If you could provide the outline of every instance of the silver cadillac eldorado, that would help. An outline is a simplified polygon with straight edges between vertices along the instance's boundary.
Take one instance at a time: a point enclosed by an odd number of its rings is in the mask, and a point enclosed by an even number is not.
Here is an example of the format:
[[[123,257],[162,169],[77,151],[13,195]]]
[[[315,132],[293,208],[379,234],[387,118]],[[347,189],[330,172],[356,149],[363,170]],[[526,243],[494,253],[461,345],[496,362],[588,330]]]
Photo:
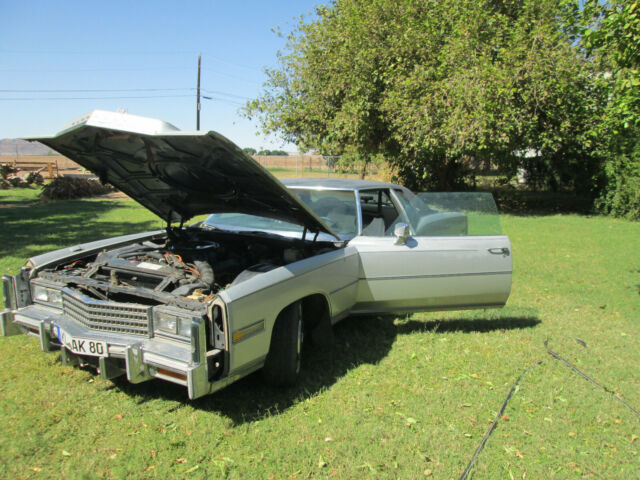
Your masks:
[[[500,307],[506,303],[511,287],[512,263],[510,239],[501,234],[494,202],[489,194],[414,194],[403,187],[389,183],[330,178],[278,180],[234,144],[216,132],[182,132],[166,122],[127,114],[95,111],[71,123],[54,136],[35,138],[95,173],[104,182],[112,184],[166,221],[165,230],[128,235],[75,246],[30,258],[17,276],[3,276],[5,307],[0,316],[2,335],[27,334],[38,338],[43,351],[60,351],[63,364],[94,367],[104,379],[125,375],[132,384],[156,378],[186,386],[191,399],[207,395],[261,368],[265,380],[274,385],[291,385],[299,376],[303,340],[322,344],[331,343],[332,325],[348,315]],[[188,219],[209,213],[205,220],[186,226]]]

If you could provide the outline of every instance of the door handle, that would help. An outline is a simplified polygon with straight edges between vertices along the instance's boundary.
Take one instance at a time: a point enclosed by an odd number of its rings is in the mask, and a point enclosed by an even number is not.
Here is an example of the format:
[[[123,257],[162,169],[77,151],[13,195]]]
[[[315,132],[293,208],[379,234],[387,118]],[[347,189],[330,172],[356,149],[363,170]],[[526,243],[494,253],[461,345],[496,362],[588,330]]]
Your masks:
[[[510,253],[509,248],[505,247],[501,248],[492,248],[488,249],[489,253],[497,255],[509,256]]]

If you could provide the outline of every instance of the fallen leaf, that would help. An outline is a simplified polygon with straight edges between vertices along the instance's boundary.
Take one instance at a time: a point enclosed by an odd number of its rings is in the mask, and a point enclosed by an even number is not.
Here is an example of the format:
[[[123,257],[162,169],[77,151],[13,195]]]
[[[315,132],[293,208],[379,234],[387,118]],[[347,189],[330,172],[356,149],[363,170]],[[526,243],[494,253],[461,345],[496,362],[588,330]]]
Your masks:
[[[185,471],[185,473],[191,473],[197,470],[198,468],[199,470],[199,465],[196,465],[192,467]]]
[[[72,455],[67,451],[65,450],[61,450],[63,451],[61,452],[62,456],[68,457]]]
[[[31,470],[37,473],[41,472],[41,468],[37,467],[32,467]]]
[[[323,440],[326,442],[331,442],[334,440],[330,437],[327,437]]]
[[[424,475],[428,477],[432,475],[432,470],[428,469],[427,469],[423,471]]]
[[[632,443],[639,439],[638,435],[633,435],[631,440],[631,444]]]
[[[155,466],[153,465],[150,466],[145,469],[145,471],[149,472],[153,470],[154,468],[155,470]]]
[[[176,459],[175,462],[178,463],[185,464],[187,463],[187,459],[181,457],[181,458]]]
[[[567,435],[570,437],[576,437],[577,435],[577,433],[575,432],[571,432]]]
[[[322,457],[320,457],[318,461],[318,468],[323,468],[327,466],[327,463],[323,461]]]
[[[505,421],[509,421],[511,419],[506,415],[502,415],[501,418],[501,420]]]
[[[468,375],[472,378],[478,379],[481,377],[478,374],[475,373]]]
[[[116,419],[121,420],[122,420],[123,416],[123,415],[119,413],[119,414],[116,415]]]

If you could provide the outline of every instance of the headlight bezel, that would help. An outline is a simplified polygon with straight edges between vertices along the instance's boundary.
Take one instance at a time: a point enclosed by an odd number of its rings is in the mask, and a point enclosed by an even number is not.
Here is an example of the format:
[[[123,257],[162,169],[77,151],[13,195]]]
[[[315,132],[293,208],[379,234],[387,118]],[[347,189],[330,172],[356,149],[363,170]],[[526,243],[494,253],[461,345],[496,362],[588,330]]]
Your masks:
[[[39,304],[61,309],[63,307],[62,296],[62,287],[64,286],[60,285],[42,282],[30,282],[30,290],[32,301]]]
[[[193,323],[199,318],[197,316],[184,314],[189,312],[181,312],[173,309],[157,307],[153,309],[153,334],[164,337],[182,341],[190,341],[192,336],[191,332]]]

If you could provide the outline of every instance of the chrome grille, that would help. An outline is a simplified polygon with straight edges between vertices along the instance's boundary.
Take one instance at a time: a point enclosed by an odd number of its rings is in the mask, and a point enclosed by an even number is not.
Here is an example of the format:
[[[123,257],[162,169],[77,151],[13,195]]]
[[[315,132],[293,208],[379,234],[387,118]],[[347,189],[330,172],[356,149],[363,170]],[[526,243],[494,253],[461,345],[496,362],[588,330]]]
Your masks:
[[[63,311],[68,318],[72,319],[90,329],[95,330],[122,334],[147,336],[149,331],[148,313],[151,307],[139,305],[98,300],[87,297],[65,288],[62,292]]]

